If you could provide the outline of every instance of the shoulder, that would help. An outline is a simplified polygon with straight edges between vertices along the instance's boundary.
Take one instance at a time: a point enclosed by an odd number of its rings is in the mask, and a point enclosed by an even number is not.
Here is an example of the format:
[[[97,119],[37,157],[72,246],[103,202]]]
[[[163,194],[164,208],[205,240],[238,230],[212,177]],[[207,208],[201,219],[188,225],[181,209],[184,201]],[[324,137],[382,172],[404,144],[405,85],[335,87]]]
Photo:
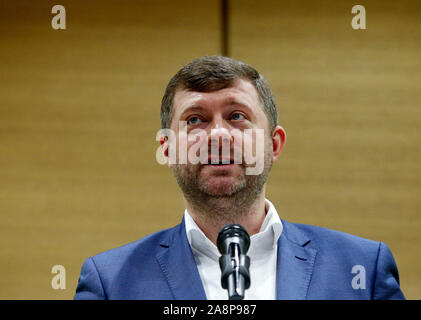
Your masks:
[[[306,248],[312,248],[315,253],[315,271],[312,277],[312,282],[316,284],[314,288],[329,288],[330,298],[345,297],[354,299],[355,297],[375,299],[405,299],[399,284],[399,275],[395,260],[389,247],[383,241],[375,241],[343,232],[316,226],[292,223],[282,220],[284,227],[284,237],[289,241]],[[338,289],[340,283],[348,283],[347,287],[352,289],[344,296],[342,291]],[[309,293],[317,296],[317,289]]]
[[[360,258],[365,260],[364,258],[371,260],[376,259],[382,246],[386,246],[382,242],[369,239],[344,232],[318,226],[288,222],[283,220],[282,221],[284,228],[284,235],[288,240],[300,245],[308,244],[308,247],[316,249],[321,254],[325,254],[340,255],[345,258],[357,255]]]
[[[318,226],[306,224],[289,222],[284,220],[281,220],[285,228],[287,233],[296,232],[296,231],[300,232],[309,238],[317,241],[330,240],[334,239],[336,240],[354,243],[361,243],[365,244],[372,245],[379,242],[373,240],[358,236],[348,233],[340,231]]]
[[[172,240],[174,233],[180,229],[180,225],[156,232],[146,236],[136,241],[108,250],[104,251],[93,256],[91,258],[97,267],[108,267],[118,265],[131,260],[131,257],[135,257],[136,260],[145,262],[155,257],[159,250]]]
[[[166,244],[170,242],[177,231],[181,231],[180,225],[172,228],[153,233],[138,240],[97,254],[86,259],[82,267],[76,291],[75,299],[126,299],[132,297],[144,297],[151,296],[151,293],[146,292],[150,286],[139,284],[143,281],[165,289],[161,284],[166,283],[156,259],[159,253],[164,253]]]

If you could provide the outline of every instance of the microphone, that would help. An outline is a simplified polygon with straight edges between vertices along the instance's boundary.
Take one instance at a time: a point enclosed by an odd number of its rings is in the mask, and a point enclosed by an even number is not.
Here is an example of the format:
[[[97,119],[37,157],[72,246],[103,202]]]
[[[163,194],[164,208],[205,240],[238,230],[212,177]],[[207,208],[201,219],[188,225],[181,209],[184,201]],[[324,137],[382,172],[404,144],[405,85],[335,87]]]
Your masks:
[[[250,245],[250,238],[246,230],[240,224],[228,224],[222,228],[218,235],[217,242],[218,251],[223,255],[219,258],[219,262],[222,274],[221,275],[221,282],[222,288],[227,289],[229,300],[243,300],[245,289],[250,288],[250,276],[249,271],[250,259],[246,254]]]

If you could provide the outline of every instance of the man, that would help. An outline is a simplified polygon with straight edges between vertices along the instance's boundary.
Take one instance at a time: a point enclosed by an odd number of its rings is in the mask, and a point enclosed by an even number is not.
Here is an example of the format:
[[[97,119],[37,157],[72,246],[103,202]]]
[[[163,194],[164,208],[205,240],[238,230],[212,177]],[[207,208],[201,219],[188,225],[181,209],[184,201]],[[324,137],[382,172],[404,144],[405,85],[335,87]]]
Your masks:
[[[266,181],[273,162],[278,158],[286,142],[286,131],[277,123],[277,111],[271,91],[262,76],[251,66],[227,57],[213,56],[196,59],[182,68],[169,82],[161,104],[161,122],[164,136],[159,140],[164,156],[182,191],[186,208],[182,222],[176,227],[158,232],[130,244],[100,254],[85,260],[74,299],[227,299],[227,291],[221,287],[221,273],[218,262],[220,254],[215,244],[219,232],[225,224],[234,223],[242,225],[252,238],[249,251],[251,286],[245,293],[245,299],[404,299],[400,289],[398,272],[392,255],[386,244],[319,227],[291,223],[280,219],[274,205],[265,198]],[[245,158],[252,156],[250,149],[258,151],[264,164],[258,169],[259,158],[257,154],[254,163]]]

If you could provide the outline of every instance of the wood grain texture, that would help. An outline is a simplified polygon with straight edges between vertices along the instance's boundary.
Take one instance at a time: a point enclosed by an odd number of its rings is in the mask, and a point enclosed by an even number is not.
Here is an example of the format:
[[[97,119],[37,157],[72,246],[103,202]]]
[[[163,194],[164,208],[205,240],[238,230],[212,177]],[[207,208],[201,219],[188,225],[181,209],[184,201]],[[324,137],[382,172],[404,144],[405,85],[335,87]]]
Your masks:
[[[268,197],[277,204],[280,216],[287,220],[331,228],[384,242],[391,248],[399,268],[402,288],[408,299],[421,299],[421,252],[418,248],[421,243],[421,58],[421,4],[417,1],[365,1],[367,30],[354,30],[351,26],[353,1],[245,1],[233,0],[232,5],[232,56],[254,65],[269,81],[277,100],[280,124],[287,130],[287,143],[282,155],[272,170],[268,185]]]
[[[153,232],[179,223],[184,210],[178,189],[169,169],[156,163],[155,155],[158,144],[154,139],[160,127],[159,111],[161,98],[168,80],[181,66],[197,56],[219,53],[219,2],[194,3],[187,1],[61,1],[67,12],[67,29],[54,31],[51,27],[51,8],[56,2],[2,1],[0,24],[1,31],[0,52],[1,69],[0,90],[0,210],[1,214],[0,253],[0,299],[69,299],[73,297],[82,263],[87,257],[134,240]],[[57,264],[65,265],[67,273],[67,290],[52,290],[50,283],[52,278],[51,267]]]
[[[85,258],[179,223],[184,209],[178,188],[168,168],[157,163],[155,134],[160,127],[159,108],[164,89],[169,79],[181,66],[197,56],[220,53],[220,1],[59,1],[67,10],[67,30],[55,31],[50,26],[52,2],[19,1],[0,1],[0,299],[69,299],[73,297],[82,263]],[[421,254],[418,246],[421,241],[420,195],[421,187],[420,109],[421,105],[421,32],[420,5],[415,1],[394,2],[365,1],[367,12],[367,31],[354,31],[351,27],[351,1],[328,1],[321,5],[312,1],[246,1],[232,0],[230,12],[230,50],[234,58],[250,63],[265,75],[273,90],[279,107],[280,121],[287,131],[288,141],[281,157],[273,167],[268,185],[268,194],[283,219],[323,226],[386,242],[391,247],[400,270],[402,286],[408,298],[421,299]],[[57,264],[65,265],[67,290],[53,290],[51,268]]]

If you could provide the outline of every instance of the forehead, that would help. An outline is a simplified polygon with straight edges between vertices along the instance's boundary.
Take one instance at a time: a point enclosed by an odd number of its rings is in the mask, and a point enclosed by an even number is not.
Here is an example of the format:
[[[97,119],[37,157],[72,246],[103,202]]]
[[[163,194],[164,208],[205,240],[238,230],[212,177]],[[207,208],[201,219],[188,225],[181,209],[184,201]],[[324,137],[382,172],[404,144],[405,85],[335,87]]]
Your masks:
[[[173,118],[177,118],[181,113],[190,107],[199,105],[204,107],[209,106],[215,106],[219,104],[228,104],[233,103],[242,104],[253,110],[255,112],[263,111],[260,102],[257,91],[254,86],[249,80],[239,79],[233,83],[230,87],[210,92],[202,92],[183,90],[177,90],[177,91],[174,97],[173,106]]]

